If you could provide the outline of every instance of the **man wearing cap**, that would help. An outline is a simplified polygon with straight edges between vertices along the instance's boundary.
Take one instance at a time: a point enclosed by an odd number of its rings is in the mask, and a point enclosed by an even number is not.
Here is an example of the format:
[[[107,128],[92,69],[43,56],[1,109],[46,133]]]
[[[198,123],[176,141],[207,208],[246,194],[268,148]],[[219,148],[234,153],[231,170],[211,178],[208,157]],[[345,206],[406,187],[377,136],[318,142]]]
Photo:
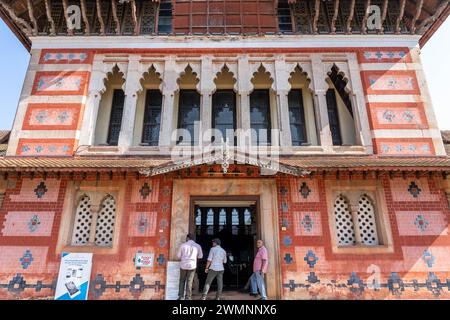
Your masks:
[[[193,240],[193,236],[189,233],[186,237],[186,242],[182,244],[180,248],[177,255],[180,260],[180,270],[179,293],[179,300],[184,300],[182,299],[191,300],[192,298],[192,285],[197,266],[197,260],[203,258],[203,253],[201,247]],[[186,288],[186,297],[185,294],[185,286]]]
[[[217,287],[216,300],[220,300],[222,292],[223,286],[223,281],[224,265],[227,261],[226,253],[224,249],[220,247],[221,242],[218,238],[212,240],[212,247],[209,254],[205,271],[208,275],[205,284],[202,296],[202,300],[206,300],[206,298],[213,280],[217,277]]]

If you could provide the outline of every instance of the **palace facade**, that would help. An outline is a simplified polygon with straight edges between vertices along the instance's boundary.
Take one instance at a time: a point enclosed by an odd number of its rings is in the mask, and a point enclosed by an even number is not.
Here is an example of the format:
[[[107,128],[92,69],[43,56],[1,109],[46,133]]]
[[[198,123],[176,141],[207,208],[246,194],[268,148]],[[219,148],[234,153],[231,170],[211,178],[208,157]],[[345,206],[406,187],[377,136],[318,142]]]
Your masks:
[[[450,299],[450,237],[448,233],[450,213],[450,164],[436,120],[420,58],[420,49],[450,13],[449,0],[333,0],[249,0],[147,0],[0,0],[0,15],[30,52],[30,61],[4,157],[0,156],[0,299],[53,299],[62,252],[94,253],[88,299],[164,299],[167,290],[168,264],[177,260],[176,252],[188,232],[194,233],[207,253],[212,237],[219,237],[230,258],[225,275],[225,290],[241,290],[249,276],[257,238],[263,239],[269,252],[268,295],[273,299]],[[148,253],[154,258],[150,266],[136,267],[136,253]],[[200,287],[205,278],[199,271]]]

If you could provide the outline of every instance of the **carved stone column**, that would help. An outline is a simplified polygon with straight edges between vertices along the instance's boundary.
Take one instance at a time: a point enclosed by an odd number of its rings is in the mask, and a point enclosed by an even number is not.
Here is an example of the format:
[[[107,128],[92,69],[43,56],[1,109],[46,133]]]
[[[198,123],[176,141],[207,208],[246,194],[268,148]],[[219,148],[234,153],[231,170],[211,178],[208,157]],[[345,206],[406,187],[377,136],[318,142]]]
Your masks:
[[[251,75],[248,58],[245,54],[238,59],[238,91],[239,107],[238,114],[239,112],[238,128],[242,129],[238,131],[238,144],[239,148],[247,149],[251,145],[250,122],[250,100],[249,96],[251,89]]]
[[[161,120],[161,133],[159,139],[159,145],[168,151],[171,145],[171,140],[173,129],[174,120],[175,100],[175,93],[178,88],[177,82],[178,76],[176,69],[175,56],[169,56],[165,62],[165,66],[163,84],[162,88],[163,100]]]
[[[139,71],[139,65],[140,55],[131,55],[129,58],[129,62],[127,71],[125,89],[125,98],[122,121],[118,144],[120,152],[124,152],[132,145],[136,113],[138,95],[138,91],[142,88],[140,84],[141,75]]]
[[[329,124],[327,104],[326,97],[326,93],[328,89],[328,86],[326,82],[326,75],[323,69],[323,63],[321,57],[314,54],[311,59],[312,65],[312,76],[315,90],[314,95],[314,105],[315,111],[317,118],[317,127],[320,139],[320,143],[325,151],[332,151],[332,145],[333,147],[331,131]]]
[[[280,146],[284,147],[288,147],[292,146],[292,142],[290,128],[289,117],[288,94],[290,90],[289,78],[289,74],[286,68],[286,64],[284,59],[282,56],[278,56],[275,61],[275,83],[277,98],[277,113],[279,122],[278,125],[280,132]]]
[[[214,76],[212,62],[212,58],[209,56],[203,56],[201,63],[200,90],[201,96],[201,110],[200,121],[201,121],[199,142],[203,145],[209,145],[211,140],[211,135],[206,133],[212,128],[212,94],[215,88],[214,81]]]

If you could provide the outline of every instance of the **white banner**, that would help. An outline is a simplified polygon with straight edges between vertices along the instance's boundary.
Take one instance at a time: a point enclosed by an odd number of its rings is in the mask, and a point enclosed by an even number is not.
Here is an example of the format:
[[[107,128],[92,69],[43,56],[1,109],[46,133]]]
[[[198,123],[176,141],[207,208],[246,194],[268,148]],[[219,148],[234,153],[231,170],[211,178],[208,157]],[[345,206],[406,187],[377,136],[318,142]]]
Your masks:
[[[92,253],[69,253],[63,252],[62,254],[56,289],[55,296],[55,300],[87,300],[92,264]]]
[[[178,261],[168,261],[167,264],[166,286],[165,297],[166,300],[177,300],[178,298],[179,289],[180,269],[180,262]]]

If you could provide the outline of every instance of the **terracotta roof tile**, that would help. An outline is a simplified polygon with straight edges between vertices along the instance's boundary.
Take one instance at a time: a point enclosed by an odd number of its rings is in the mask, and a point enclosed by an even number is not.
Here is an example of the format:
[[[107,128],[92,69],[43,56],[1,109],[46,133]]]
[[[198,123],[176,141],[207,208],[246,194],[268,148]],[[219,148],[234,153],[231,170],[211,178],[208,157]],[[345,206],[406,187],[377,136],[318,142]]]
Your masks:
[[[173,164],[169,158],[156,158],[132,157],[134,158],[120,157],[113,158],[107,157],[77,157],[73,158],[69,157],[51,158],[43,157],[39,158],[23,157],[4,157],[0,159],[0,171],[104,171],[110,170],[133,171],[152,168],[160,168]],[[279,162],[283,165],[300,169],[311,170],[334,170],[332,169],[371,170],[377,169],[384,170],[437,170],[439,171],[450,170],[450,157],[409,157],[365,156],[303,156],[299,157],[280,158]]]

